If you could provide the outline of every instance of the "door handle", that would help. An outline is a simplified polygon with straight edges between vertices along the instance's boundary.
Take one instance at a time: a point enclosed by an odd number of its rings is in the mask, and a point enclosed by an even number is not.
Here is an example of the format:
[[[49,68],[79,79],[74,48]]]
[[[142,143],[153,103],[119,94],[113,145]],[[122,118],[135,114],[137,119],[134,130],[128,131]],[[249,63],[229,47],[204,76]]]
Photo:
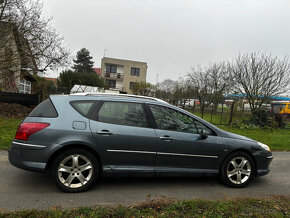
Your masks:
[[[166,135],[162,137],[160,137],[161,140],[168,141],[172,141],[173,139],[169,137],[171,136]]]
[[[103,130],[95,132],[100,135],[112,135],[112,133],[107,130]]]

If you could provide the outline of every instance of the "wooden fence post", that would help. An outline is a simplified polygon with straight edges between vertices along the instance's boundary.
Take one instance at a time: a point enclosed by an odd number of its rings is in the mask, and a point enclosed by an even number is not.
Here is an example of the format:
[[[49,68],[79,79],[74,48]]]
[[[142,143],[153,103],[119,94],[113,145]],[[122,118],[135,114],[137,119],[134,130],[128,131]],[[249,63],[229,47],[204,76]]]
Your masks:
[[[229,127],[231,125],[233,116],[234,106],[235,102],[233,100],[231,107],[230,116],[229,123]]]
[[[223,111],[223,101],[222,104],[222,108],[220,122],[220,126],[222,123]]]

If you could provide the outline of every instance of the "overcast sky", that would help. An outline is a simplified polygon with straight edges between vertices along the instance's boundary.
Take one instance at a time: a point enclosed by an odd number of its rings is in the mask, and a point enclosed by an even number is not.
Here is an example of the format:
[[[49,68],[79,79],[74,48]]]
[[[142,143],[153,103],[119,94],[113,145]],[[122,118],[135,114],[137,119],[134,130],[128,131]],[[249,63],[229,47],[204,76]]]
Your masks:
[[[53,23],[55,27],[64,37],[74,57],[78,50],[84,47],[90,50],[96,67],[100,67],[105,48],[106,56],[110,57],[148,62],[147,81],[156,83],[156,74],[159,74],[158,82],[168,78],[176,79],[190,71],[192,67],[218,61],[232,59],[240,53],[259,51],[270,53],[275,56],[282,57],[290,53],[290,0],[180,0],[44,0],[44,13],[53,17]],[[47,76],[55,76],[53,73]]]

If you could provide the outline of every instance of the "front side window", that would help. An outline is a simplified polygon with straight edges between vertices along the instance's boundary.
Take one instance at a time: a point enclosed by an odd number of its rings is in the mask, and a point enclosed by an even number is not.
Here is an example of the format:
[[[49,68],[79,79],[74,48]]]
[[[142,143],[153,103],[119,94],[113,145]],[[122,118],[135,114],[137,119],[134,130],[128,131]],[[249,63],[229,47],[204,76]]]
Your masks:
[[[187,115],[173,109],[165,107],[154,105],[149,105],[150,109],[154,118],[158,129],[168,130],[182,132],[197,134],[198,134],[203,130],[208,135],[215,135],[213,131],[200,122]]]
[[[131,75],[135,76],[139,76],[140,74],[140,68],[133,68],[132,66],[131,71]]]
[[[146,116],[144,111],[143,108],[142,104],[125,102],[104,102],[100,109],[99,108],[98,116],[98,120],[101,122],[110,123],[114,124],[131,126],[144,127],[148,127]]]

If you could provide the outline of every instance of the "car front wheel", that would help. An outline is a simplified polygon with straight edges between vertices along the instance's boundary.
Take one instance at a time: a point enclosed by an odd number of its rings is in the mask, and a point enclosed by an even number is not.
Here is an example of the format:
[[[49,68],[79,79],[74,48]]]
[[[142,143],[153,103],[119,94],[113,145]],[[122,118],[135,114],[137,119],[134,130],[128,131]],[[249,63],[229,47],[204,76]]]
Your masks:
[[[221,168],[221,178],[223,182],[227,185],[231,187],[239,188],[244,187],[249,184],[249,182],[253,179],[255,172],[255,165],[252,158],[247,153],[241,152],[237,152],[230,154],[225,160]]]
[[[81,149],[73,149],[62,152],[56,159],[53,164],[52,169],[52,174],[57,185],[61,189],[66,192],[82,192],[87,190],[93,186],[97,179],[98,173],[98,163],[95,157],[89,152],[85,150]]]

